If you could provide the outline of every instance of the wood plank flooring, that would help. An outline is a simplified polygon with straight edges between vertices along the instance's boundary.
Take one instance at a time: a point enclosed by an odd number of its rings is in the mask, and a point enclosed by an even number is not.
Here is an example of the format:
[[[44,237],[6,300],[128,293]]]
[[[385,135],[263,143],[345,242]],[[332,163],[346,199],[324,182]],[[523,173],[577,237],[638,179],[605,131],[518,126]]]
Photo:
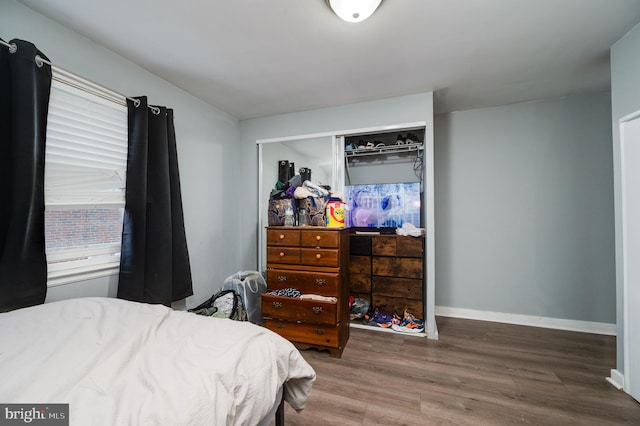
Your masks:
[[[439,341],[423,338],[351,328],[350,337],[341,359],[331,358],[328,353],[311,350],[300,351],[318,375],[307,407],[298,414],[285,403],[285,425],[502,425],[522,424],[537,425],[640,425],[640,404],[604,380],[615,366],[615,337],[453,318],[438,317]]]

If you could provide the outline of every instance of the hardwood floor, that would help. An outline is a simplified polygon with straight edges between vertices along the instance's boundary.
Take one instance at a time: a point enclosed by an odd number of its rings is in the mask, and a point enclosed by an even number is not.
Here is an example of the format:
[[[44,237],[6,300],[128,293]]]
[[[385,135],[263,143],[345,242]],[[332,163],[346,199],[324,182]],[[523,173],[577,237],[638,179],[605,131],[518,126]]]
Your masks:
[[[520,424],[545,425],[640,425],[640,404],[623,392],[617,390],[604,379],[615,366],[615,337],[487,322],[441,317],[437,319],[440,336],[437,340],[351,328],[349,340],[341,359],[331,358],[328,353],[312,350],[300,351],[316,371],[317,376],[308,405],[298,414],[285,403],[285,425],[502,425]]]

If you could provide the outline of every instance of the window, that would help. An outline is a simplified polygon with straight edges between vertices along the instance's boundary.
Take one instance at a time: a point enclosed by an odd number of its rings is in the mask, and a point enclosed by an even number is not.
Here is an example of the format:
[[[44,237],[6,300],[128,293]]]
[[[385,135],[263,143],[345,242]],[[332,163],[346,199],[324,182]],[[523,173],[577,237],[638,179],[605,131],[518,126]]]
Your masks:
[[[58,73],[54,68],[48,116],[45,159],[45,248],[48,266],[48,285],[52,286],[117,273],[119,268],[122,227],[124,210],[127,152],[127,107],[112,100],[117,98],[88,82]]]

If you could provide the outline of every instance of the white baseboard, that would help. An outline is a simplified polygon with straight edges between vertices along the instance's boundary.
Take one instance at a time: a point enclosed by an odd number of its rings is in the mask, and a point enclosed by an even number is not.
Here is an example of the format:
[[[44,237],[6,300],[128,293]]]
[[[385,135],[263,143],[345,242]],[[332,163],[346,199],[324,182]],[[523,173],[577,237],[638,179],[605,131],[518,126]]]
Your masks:
[[[504,323],[572,331],[608,335],[616,335],[616,324],[564,319],[505,313],[475,310],[471,309],[436,306],[435,311],[436,315],[441,316],[461,318]]]
[[[624,385],[624,377],[621,373],[614,369],[612,369],[611,372],[610,377],[607,377],[606,380],[615,387],[619,390],[623,389]]]

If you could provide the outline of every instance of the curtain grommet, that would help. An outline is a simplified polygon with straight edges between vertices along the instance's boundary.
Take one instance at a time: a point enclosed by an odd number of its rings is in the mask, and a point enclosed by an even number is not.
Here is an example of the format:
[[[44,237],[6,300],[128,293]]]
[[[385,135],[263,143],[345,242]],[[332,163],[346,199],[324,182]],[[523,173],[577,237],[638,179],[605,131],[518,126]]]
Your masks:
[[[11,43],[9,46],[9,53],[13,54],[14,53],[17,51],[17,45],[15,43]]]
[[[35,61],[36,65],[41,69],[44,63],[42,58],[38,55],[35,56]]]

